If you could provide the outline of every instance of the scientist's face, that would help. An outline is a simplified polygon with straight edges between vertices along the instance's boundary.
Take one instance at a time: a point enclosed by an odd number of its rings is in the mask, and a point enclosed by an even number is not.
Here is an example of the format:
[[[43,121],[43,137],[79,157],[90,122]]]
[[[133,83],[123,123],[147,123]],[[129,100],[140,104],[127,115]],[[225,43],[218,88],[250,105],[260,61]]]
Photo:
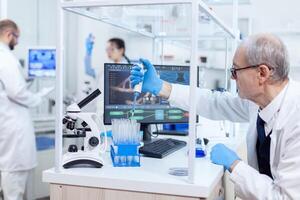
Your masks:
[[[115,43],[109,42],[108,43],[106,49],[107,55],[109,59],[115,61],[113,62],[118,62],[122,60],[123,55],[124,51],[124,49],[118,49]]]
[[[237,87],[239,96],[242,98],[248,99],[253,101],[257,98],[260,93],[260,89],[261,89],[259,82],[258,72],[257,69],[259,65],[252,66],[247,63],[246,58],[246,52],[245,48],[241,47],[239,47],[236,52],[234,56],[233,63],[231,71],[232,75],[231,78],[235,80],[236,80]]]
[[[14,30],[10,31],[9,36],[10,39],[9,40],[8,45],[10,49],[10,50],[14,50],[14,48],[18,43],[19,35],[20,35],[19,31],[12,31]]]

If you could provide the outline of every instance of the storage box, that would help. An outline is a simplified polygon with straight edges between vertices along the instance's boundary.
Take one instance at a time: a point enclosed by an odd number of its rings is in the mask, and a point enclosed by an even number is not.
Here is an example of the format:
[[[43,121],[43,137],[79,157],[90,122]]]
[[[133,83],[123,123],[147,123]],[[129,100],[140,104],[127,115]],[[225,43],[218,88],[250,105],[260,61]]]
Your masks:
[[[115,145],[111,145],[111,157],[113,164],[114,167],[139,167],[140,165],[140,159],[139,148],[140,144],[113,144]]]

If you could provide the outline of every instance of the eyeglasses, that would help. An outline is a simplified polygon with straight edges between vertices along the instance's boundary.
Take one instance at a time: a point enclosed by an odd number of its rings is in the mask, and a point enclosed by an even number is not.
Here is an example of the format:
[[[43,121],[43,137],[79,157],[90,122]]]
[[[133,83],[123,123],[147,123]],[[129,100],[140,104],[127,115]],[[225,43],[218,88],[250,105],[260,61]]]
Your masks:
[[[256,68],[264,64],[253,65],[245,67],[242,68],[234,64],[233,64],[231,68],[230,67],[231,76],[233,79],[237,79],[237,71],[243,70],[245,69]],[[237,66],[238,68],[235,67]]]
[[[13,32],[10,33],[17,39],[19,38],[19,35]]]

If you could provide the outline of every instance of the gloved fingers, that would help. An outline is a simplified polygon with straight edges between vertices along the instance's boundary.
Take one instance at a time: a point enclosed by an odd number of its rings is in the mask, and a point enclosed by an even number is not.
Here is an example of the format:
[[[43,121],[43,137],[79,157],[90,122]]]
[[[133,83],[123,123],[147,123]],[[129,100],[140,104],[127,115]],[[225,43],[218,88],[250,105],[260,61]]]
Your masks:
[[[138,83],[143,81],[143,78],[139,77],[130,77],[130,81],[133,82],[137,82]]]
[[[140,61],[144,66],[145,69],[149,70],[153,70],[154,68],[152,64],[151,64],[149,60],[141,58]]]
[[[210,154],[210,158],[213,163],[218,164],[218,157],[219,153],[223,151],[223,146],[226,146],[220,143],[219,143],[215,145],[214,145],[211,150]]]
[[[143,77],[137,76],[133,76],[133,75],[129,77],[130,81],[135,81],[135,80],[139,81],[143,81]]]
[[[133,66],[131,71],[141,71],[141,67],[137,65],[135,65]]]
[[[227,147],[223,144],[221,143],[219,143],[215,145],[212,147],[212,150],[218,150],[226,148],[227,150]]]
[[[212,149],[210,153],[210,158],[213,163],[215,163],[216,158],[216,154],[214,150]]]
[[[133,87],[138,84],[142,81],[140,78],[139,80],[135,80],[131,81],[131,86]]]
[[[131,76],[134,76],[143,77],[144,75],[145,74],[140,71],[137,71],[133,70],[130,72]]]

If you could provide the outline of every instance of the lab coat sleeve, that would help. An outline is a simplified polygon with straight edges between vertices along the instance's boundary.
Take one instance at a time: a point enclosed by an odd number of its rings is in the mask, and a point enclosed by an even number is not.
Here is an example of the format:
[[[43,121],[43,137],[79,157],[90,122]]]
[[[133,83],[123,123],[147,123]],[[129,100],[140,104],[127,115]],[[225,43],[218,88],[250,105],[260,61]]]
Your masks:
[[[234,169],[230,176],[231,180],[234,182],[236,194],[243,199],[249,199],[253,200],[258,199],[300,199],[300,195],[299,191],[300,185],[300,153],[299,155],[300,147],[300,126],[299,126],[290,132],[283,132],[280,134],[284,134],[293,135],[283,145],[285,150],[283,155],[276,155],[280,157],[274,180],[269,177],[265,175],[261,174],[256,170],[243,162],[239,162]]]
[[[233,96],[230,92],[213,92],[207,89],[201,89],[197,88],[196,94],[194,96],[196,99],[196,104],[197,114],[209,119],[216,120],[229,120],[235,122],[249,122],[249,101],[241,99],[237,96]],[[172,90],[169,99],[168,99],[171,105],[180,108],[184,110],[189,110],[189,86],[182,85],[176,84],[172,84]]]
[[[12,57],[8,57],[3,64],[3,65],[7,65],[5,67],[1,68],[0,77],[8,98],[13,102],[25,107],[34,107],[40,104],[42,99],[40,95],[32,93],[32,92],[27,89],[27,86],[25,80],[22,75],[19,69],[19,64],[17,60]]]

